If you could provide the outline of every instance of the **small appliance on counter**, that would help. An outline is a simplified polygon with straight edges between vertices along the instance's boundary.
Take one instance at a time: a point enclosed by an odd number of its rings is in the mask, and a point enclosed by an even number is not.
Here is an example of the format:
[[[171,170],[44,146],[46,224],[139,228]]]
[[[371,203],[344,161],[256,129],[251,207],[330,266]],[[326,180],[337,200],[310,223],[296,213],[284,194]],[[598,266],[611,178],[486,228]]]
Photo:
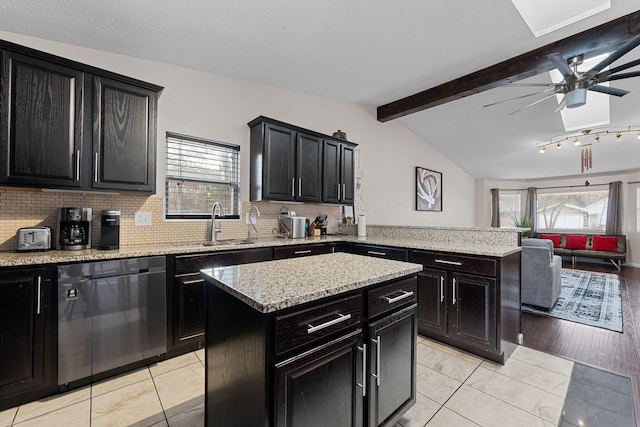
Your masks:
[[[58,221],[59,225],[56,242],[58,250],[78,250],[91,248],[91,230],[92,208],[86,208],[66,207],[68,208],[58,208]]]
[[[17,251],[47,250],[51,248],[51,231],[49,227],[31,227],[29,228],[20,228],[17,232]]]
[[[306,238],[306,217],[296,216],[294,212],[289,211],[285,213],[281,212],[279,216],[279,224],[280,232],[290,238],[296,239],[299,238]]]
[[[121,211],[115,210],[102,210],[101,215],[101,232],[100,249],[113,250],[119,249],[120,223]]]

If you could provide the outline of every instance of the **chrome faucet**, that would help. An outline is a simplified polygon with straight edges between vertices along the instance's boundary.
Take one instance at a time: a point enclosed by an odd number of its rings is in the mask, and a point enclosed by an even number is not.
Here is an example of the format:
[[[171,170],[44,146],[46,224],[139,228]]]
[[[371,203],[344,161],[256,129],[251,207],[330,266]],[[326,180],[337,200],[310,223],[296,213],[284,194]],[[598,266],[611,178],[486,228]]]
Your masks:
[[[255,221],[257,221],[257,218],[260,217],[260,212],[257,206],[256,205],[252,205],[249,214],[249,222],[256,234],[256,239],[260,238],[259,237],[259,233],[256,227],[256,223],[252,219],[252,214],[255,210]],[[248,236],[247,234],[248,239],[251,239],[251,228],[248,228]]]
[[[224,209],[221,203],[217,201],[213,204],[212,208],[211,217],[211,241],[214,241],[213,242],[217,241],[217,233],[222,232],[222,229],[216,227],[216,222],[215,218],[216,208],[217,206],[219,209],[219,216],[224,216]]]

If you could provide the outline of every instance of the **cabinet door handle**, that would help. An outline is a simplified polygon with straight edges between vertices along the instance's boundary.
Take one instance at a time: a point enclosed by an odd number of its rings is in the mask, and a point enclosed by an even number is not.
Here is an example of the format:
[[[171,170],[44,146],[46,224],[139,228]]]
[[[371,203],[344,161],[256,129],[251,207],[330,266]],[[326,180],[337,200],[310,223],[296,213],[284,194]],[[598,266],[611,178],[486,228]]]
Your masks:
[[[415,294],[414,293],[413,291],[405,291],[403,290],[401,295],[397,296],[398,297],[391,298],[387,296],[383,296],[382,298],[386,299],[389,304],[392,304],[401,300],[409,297]]]
[[[440,302],[443,302],[444,300],[444,276],[441,276],[440,279]]]
[[[77,150],[76,153],[76,181],[80,181],[80,150]]]
[[[200,283],[204,283],[204,280],[202,279],[196,279],[192,280],[182,281],[182,284],[185,285],[190,285]]]
[[[387,254],[385,252],[373,251],[370,250],[366,253],[373,255],[386,256]]]
[[[37,301],[36,314],[39,315],[41,311],[41,287],[42,277],[38,274],[37,281]]]
[[[380,365],[381,343],[381,336],[377,334],[376,339],[371,339],[371,340],[375,345],[376,343],[376,373],[371,375],[376,379],[376,385],[380,387]]]
[[[292,197],[295,197],[295,178],[292,178],[292,189],[291,193]]]
[[[311,325],[313,324],[308,324],[307,334],[311,334],[312,333],[328,327],[342,322],[351,319],[351,314],[341,315],[343,314],[337,313],[338,317],[334,319],[321,324],[316,326]]]
[[[344,182],[342,185],[342,197],[345,198],[346,198],[346,190]]]
[[[341,198],[340,188],[340,184],[337,184],[337,199],[340,200]]]
[[[94,182],[98,183],[98,168],[99,158],[99,154],[97,151],[95,154],[94,173]]]
[[[366,382],[367,377],[366,372],[367,374],[366,364],[367,356],[367,348],[366,343],[363,343],[363,346],[358,348],[359,351],[362,351],[363,355],[362,356],[362,384],[357,383],[357,385],[361,387],[362,389],[362,397],[366,397],[366,386],[367,380]]]
[[[455,305],[457,301],[456,296],[456,291],[457,281],[454,277],[453,279],[453,294],[452,301],[453,305]]]
[[[310,250],[298,250],[294,251],[295,256],[296,255],[303,254],[307,254],[313,252]]]
[[[445,264],[450,265],[462,266],[463,265],[462,262],[452,261],[437,259],[435,259],[434,262],[437,263]]]
[[[298,197],[301,197],[301,178],[299,178],[298,181]]]

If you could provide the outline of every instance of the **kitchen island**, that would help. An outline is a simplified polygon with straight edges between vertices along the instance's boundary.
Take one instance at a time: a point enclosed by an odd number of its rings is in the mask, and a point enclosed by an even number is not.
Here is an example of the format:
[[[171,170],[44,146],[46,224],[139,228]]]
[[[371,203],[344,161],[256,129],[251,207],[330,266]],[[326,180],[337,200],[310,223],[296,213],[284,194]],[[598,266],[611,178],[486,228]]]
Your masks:
[[[417,274],[423,265],[342,253],[315,256],[205,269],[200,272],[207,282],[205,421],[208,426],[230,426],[235,425],[268,426],[393,425],[407,409],[415,403],[415,374]]]

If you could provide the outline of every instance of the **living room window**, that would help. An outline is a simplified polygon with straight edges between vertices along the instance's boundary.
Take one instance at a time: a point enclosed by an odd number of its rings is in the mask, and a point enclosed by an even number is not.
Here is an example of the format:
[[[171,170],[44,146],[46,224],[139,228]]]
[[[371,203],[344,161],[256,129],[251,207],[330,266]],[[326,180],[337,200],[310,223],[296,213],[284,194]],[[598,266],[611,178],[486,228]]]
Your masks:
[[[608,199],[608,190],[589,190],[585,189],[573,190],[567,189],[565,190],[539,190],[537,196],[537,230],[542,231],[567,231],[578,230],[593,233],[604,233],[606,226]]]
[[[220,201],[225,211],[225,219],[239,219],[240,165],[240,146],[167,132],[166,146],[165,193],[165,219],[210,219],[212,206],[215,201]]]
[[[515,227],[515,221],[521,216],[522,204],[521,206],[522,200],[521,191],[500,191],[499,196],[500,227]]]

